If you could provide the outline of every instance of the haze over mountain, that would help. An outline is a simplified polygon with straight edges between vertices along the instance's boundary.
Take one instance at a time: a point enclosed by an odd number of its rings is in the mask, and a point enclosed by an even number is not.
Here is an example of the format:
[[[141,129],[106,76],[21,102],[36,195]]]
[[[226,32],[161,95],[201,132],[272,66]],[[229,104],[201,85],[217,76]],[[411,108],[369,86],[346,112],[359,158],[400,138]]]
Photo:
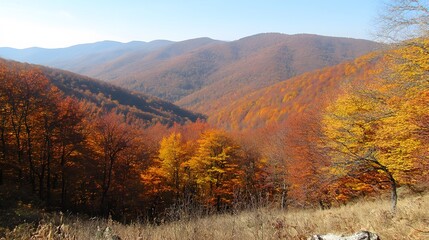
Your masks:
[[[174,102],[183,107],[209,115],[218,112],[228,104],[252,92],[296,76],[309,71],[335,65],[345,61],[354,59],[379,47],[378,43],[366,40],[322,36],[306,34],[290,35],[275,33],[267,33],[251,36],[230,42],[219,41],[207,38],[199,38],[180,42],[156,41],[148,43],[136,42],[124,44],[113,42],[105,42],[81,45],[63,49],[26,49],[20,50],[0,49],[0,55],[15,59],[58,67],[113,83],[126,88],[156,96]]]
[[[146,95],[141,93],[133,92],[117,86],[81,75],[66,71],[52,68],[20,63],[12,61],[7,61],[0,58],[0,67],[4,67],[7,69],[23,69],[36,68],[40,69],[45,76],[49,79],[51,83],[60,89],[66,96],[70,96],[76,98],[96,107],[101,111],[114,111],[140,120],[145,124],[153,124],[158,122],[163,124],[184,123],[188,121],[194,121],[205,118],[203,115],[194,113],[183,109],[171,103],[158,98]]]
[[[33,48],[19,49],[4,47],[0,48],[0,57],[28,63],[39,64],[76,72],[84,72],[89,66],[102,64],[130,52],[137,51],[141,54],[155,50],[159,48],[167,46],[173,42],[165,40],[159,40],[157,41],[147,42],[135,41],[127,43],[123,43],[112,41],[105,41],[93,43],[82,44],[64,48],[50,49],[34,47]]]

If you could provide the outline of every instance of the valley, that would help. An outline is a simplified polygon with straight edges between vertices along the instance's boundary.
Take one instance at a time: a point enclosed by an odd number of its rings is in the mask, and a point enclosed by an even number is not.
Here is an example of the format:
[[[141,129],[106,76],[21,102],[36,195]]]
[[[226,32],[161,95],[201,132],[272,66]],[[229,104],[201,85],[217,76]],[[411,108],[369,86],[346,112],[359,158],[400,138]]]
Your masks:
[[[164,99],[196,112],[202,113],[210,117],[220,111],[224,111],[225,103],[231,103],[253,92],[307,72],[349,61],[376,49],[381,46],[374,42],[363,40],[329,37],[306,34],[294,35],[268,33],[251,36],[231,42],[224,42],[205,38],[193,39],[180,42],[162,41],[157,41],[146,43],[129,43],[125,44],[104,42],[72,47],[65,49],[48,49],[36,51],[32,49],[17,50],[12,54],[0,49],[0,56],[61,68],[106,81],[131,90],[141,92]],[[65,54],[65,52],[80,52],[80,55]],[[104,61],[94,61],[93,58],[104,59]]]
[[[376,239],[413,240],[428,239],[429,167],[429,3],[420,0],[300,1],[129,1],[20,1],[0,1],[0,239],[98,240],[189,239]]]
[[[424,239],[428,222],[424,212],[429,189],[429,113],[428,57],[429,39],[426,30],[415,36],[395,41],[381,41],[307,34],[259,33],[229,41],[203,37],[175,40],[130,41],[125,43],[107,40],[58,48],[0,48],[0,238],[93,239],[183,239],[248,239],[305,239],[312,234],[334,232],[342,234],[365,230],[376,231],[384,239],[403,234],[400,239]],[[407,8],[389,9],[412,9],[420,1],[401,1]]]

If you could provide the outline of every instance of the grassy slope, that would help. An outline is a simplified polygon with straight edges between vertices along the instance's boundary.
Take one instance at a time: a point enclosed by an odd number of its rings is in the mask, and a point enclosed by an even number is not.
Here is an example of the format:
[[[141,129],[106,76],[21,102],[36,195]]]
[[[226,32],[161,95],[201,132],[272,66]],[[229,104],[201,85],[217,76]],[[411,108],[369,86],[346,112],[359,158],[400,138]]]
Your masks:
[[[271,209],[262,209],[234,214],[217,215],[209,217],[197,217],[192,220],[178,221],[158,226],[136,224],[122,225],[116,222],[96,219],[89,221],[73,218],[64,219],[63,232],[68,236],[54,239],[113,239],[104,237],[102,233],[97,231],[97,225],[103,229],[107,226],[112,229],[112,233],[117,235],[124,239],[267,239],[305,239],[312,234],[320,233],[350,234],[360,230],[367,230],[378,233],[382,239],[429,239],[429,194],[423,195],[414,195],[402,198],[399,203],[397,215],[391,216],[388,201],[384,200],[364,201],[328,210],[319,210],[283,211]],[[47,219],[35,232],[43,239],[48,239],[50,234],[54,236],[53,229],[61,224],[58,216]],[[12,238],[17,238],[24,235],[29,236],[29,225],[24,226],[8,235]]]

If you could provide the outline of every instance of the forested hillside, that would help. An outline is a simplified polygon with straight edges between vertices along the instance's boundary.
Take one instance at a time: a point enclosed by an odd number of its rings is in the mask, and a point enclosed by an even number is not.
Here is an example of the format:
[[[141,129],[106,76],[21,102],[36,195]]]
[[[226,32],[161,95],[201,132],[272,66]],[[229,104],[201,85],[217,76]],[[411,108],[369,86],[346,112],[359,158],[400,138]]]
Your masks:
[[[309,71],[337,64],[346,60],[351,60],[375,49],[379,44],[365,40],[319,36],[307,34],[289,35],[274,33],[266,33],[247,37],[234,41],[229,42],[219,41],[207,38],[198,38],[179,42],[157,41],[146,43],[139,42],[123,44],[112,42],[105,42],[83,45],[62,49],[25,49],[21,50],[7,49],[0,49],[0,56],[4,56],[22,61],[27,61],[61,68],[106,81],[111,82],[123,87],[152,95],[171,101],[176,101],[180,105],[190,109],[209,114],[213,110],[248,93]]]
[[[137,92],[133,92],[104,82],[61,70],[49,68],[42,68],[43,72],[50,81],[67,95],[93,103],[105,111],[110,111],[114,110],[118,113],[142,120],[148,124],[154,124],[158,122],[164,124],[171,125],[174,123],[185,123],[188,121],[195,121],[198,119],[205,119],[204,115],[195,113],[181,108],[169,102],[144,94]]]
[[[207,50],[217,53],[222,52],[234,53],[235,58],[231,59],[214,72],[203,79],[209,79],[206,85],[189,95],[184,97],[176,102],[178,105],[210,115],[227,103],[233,102],[245,95],[260,89],[309,71],[335,65],[345,61],[350,60],[374,50],[380,45],[376,43],[365,40],[329,37],[305,34],[294,35],[274,34],[262,34],[248,37]]]
[[[73,73],[61,70],[39,66],[7,61],[0,59],[0,64],[5,68],[15,69],[15,71],[25,71],[25,69],[40,69],[42,73],[52,84],[58,88],[67,96],[83,101],[88,105],[101,111],[113,111],[126,116],[130,119],[138,120],[144,125],[152,125],[158,123],[172,125],[175,123],[184,123],[188,121],[194,121],[205,118],[205,116],[182,109],[171,103],[162,100],[158,98],[135,92],[130,91],[101,81]]]
[[[258,34],[230,42],[199,38],[177,42],[165,41],[119,43],[107,41],[58,49],[0,49],[0,56],[43,64],[37,65],[0,58],[0,239],[218,239],[305,239],[309,236],[334,230],[336,234],[362,230],[376,231],[384,239],[428,239],[429,148],[429,6],[426,0],[391,0],[380,18],[378,34],[384,44],[365,40],[304,34],[290,35],[275,33]],[[60,70],[44,64],[65,68]]]
[[[120,198],[115,200],[115,204],[120,204],[122,210],[131,206],[125,199],[137,204],[141,198],[129,199],[144,192],[141,177],[142,171],[150,166],[159,140],[169,127],[181,128],[181,124],[187,123],[197,129],[203,123],[197,120],[198,116],[164,101],[138,94],[91,79],[67,72],[4,60],[0,60],[0,124],[1,147],[0,154],[0,203],[0,221],[2,225],[10,218],[9,224],[14,224],[13,219],[20,219],[19,215],[9,211],[23,203],[50,209],[60,209],[87,212],[88,207],[97,207],[92,212],[98,214],[107,214],[109,210],[117,207],[112,206],[113,195],[119,194]]]
[[[358,84],[367,84],[375,79],[373,73],[383,66],[381,57],[382,51],[371,53],[351,61],[347,61],[337,65],[305,73],[250,93],[234,101],[215,108],[211,104],[209,122],[215,125],[228,129],[253,129],[283,122],[290,117],[294,117],[306,111],[312,110],[318,112],[322,111],[326,104],[335,99],[342,90],[340,89],[345,85],[353,83]]]
[[[231,126],[243,124],[246,130],[239,132],[221,130],[200,121],[169,127],[158,125],[147,127],[119,112],[97,112],[89,105],[64,96],[60,89],[71,84],[67,77],[59,77],[62,83],[55,88],[40,70],[10,62],[2,65],[1,76],[2,125],[1,180],[8,189],[0,194],[16,204],[20,201],[35,203],[35,198],[48,209],[60,207],[67,210],[80,211],[94,215],[110,216],[123,220],[143,216],[150,221],[197,209],[207,213],[245,209],[252,206],[307,207],[319,206],[325,208],[345,203],[355,198],[374,195],[387,190],[392,193],[392,207],[396,207],[396,187],[404,185],[418,186],[426,183],[428,178],[427,152],[428,146],[427,58],[423,50],[428,48],[427,39],[417,39],[386,51],[376,52],[349,62],[296,77],[255,94],[256,102],[248,101],[249,105],[257,107],[254,114],[251,109],[234,115],[239,105],[230,111],[230,116],[238,116]],[[92,82],[84,79],[83,83],[74,83],[90,91]],[[108,87],[112,98],[118,93],[116,88]],[[50,69],[43,69],[48,75],[65,74],[64,72],[49,73]],[[120,94],[116,101],[123,101]]]

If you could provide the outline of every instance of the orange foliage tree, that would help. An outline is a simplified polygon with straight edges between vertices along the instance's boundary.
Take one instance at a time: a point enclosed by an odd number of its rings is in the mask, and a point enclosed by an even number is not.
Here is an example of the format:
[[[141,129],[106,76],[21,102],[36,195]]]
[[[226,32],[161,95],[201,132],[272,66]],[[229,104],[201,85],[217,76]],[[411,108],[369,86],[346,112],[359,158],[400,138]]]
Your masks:
[[[100,117],[89,126],[92,130],[92,131],[88,138],[88,142],[93,150],[95,155],[101,178],[99,182],[100,192],[100,212],[107,215],[109,212],[109,203],[108,199],[110,190],[112,185],[116,184],[115,179],[116,173],[126,156],[124,156],[125,150],[131,147],[133,137],[131,134],[131,130],[121,117],[113,113],[108,114]]]

